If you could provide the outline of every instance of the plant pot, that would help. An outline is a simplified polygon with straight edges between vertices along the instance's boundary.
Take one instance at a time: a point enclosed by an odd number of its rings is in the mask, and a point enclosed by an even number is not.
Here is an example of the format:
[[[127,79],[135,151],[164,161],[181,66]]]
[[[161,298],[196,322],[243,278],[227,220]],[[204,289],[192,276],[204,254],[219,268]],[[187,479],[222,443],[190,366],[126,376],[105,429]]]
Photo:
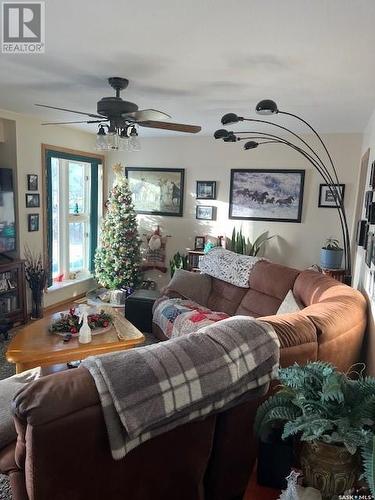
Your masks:
[[[335,269],[340,269],[343,255],[343,249],[334,249],[336,250],[330,249],[322,248],[320,252],[320,264],[322,268]]]
[[[335,495],[340,495],[353,487],[355,481],[358,477],[360,468],[359,454],[351,455],[344,446],[339,446],[328,444],[321,442],[304,442],[301,449],[300,458],[301,468],[303,472],[304,484],[315,488],[321,492],[323,499],[330,499]]]

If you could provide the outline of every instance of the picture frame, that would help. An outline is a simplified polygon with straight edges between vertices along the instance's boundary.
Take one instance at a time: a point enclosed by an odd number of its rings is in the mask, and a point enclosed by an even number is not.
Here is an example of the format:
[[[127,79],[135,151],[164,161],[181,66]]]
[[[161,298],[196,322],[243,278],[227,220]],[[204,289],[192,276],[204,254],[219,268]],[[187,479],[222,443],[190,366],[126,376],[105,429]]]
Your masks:
[[[371,168],[369,182],[369,186],[373,191],[375,188],[375,161],[373,161],[371,165]]]
[[[371,265],[374,249],[374,234],[373,232],[369,232],[368,235],[366,247],[365,258],[365,262],[368,267],[372,266]]]
[[[201,220],[207,220],[212,221],[210,220],[215,220],[215,207],[213,206],[197,205],[196,208],[196,219]]]
[[[184,187],[185,169],[177,168],[130,167],[126,167],[125,174],[128,180],[133,196],[134,207],[137,213],[142,214],[147,214],[179,217],[183,217]]]
[[[199,200],[215,200],[216,198],[216,181],[196,181],[196,199]]]
[[[39,231],[39,214],[34,213],[32,214],[28,214],[28,232],[34,232]]]
[[[205,246],[206,239],[205,236],[196,236],[195,239],[194,250],[199,251],[203,251]]]
[[[302,216],[305,170],[295,169],[231,169],[229,209],[229,218],[234,219],[300,223]]]
[[[39,208],[40,206],[40,194],[38,193],[26,193],[25,197],[26,201],[26,208]]]
[[[27,177],[27,190],[30,191],[38,191],[38,175],[34,174],[28,174]]]
[[[369,218],[370,210],[371,205],[373,201],[373,192],[372,190],[368,190],[365,194],[365,216],[367,220]]]
[[[330,189],[328,184],[320,184],[319,189],[319,193],[318,208],[337,208],[338,205]],[[342,200],[344,201],[345,188],[345,184],[337,184],[338,188],[340,192]]]

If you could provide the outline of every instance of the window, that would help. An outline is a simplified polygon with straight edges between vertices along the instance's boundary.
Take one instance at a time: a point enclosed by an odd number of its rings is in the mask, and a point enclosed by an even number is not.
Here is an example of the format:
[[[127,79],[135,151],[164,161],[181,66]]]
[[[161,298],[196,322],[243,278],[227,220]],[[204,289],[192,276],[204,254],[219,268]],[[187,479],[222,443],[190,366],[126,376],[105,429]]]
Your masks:
[[[51,278],[49,283],[51,286],[53,280],[68,280],[73,273],[79,272],[81,276],[89,276],[93,269],[95,252],[98,240],[98,227],[101,223],[103,196],[103,180],[102,163],[100,159],[70,154],[58,151],[46,150],[47,204],[47,219],[48,223],[47,242]]]

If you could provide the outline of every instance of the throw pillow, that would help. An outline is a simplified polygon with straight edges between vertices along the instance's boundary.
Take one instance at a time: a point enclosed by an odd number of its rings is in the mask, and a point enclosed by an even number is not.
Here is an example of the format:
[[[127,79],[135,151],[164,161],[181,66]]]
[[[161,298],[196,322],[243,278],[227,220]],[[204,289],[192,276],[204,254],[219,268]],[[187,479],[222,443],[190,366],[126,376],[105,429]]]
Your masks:
[[[292,291],[293,290],[289,290],[283,301],[279,307],[277,311],[276,315],[291,313],[297,312],[303,309],[304,307],[295,297]]]
[[[167,286],[168,290],[176,292],[186,298],[190,299],[203,306],[207,306],[208,299],[212,286],[211,277],[203,274],[188,271],[179,269],[174,272],[173,277]]]
[[[0,381],[0,442],[2,447],[3,447],[13,441],[18,437],[15,429],[11,407],[13,398],[18,392],[21,389],[27,384],[40,377],[40,367],[38,367],[7,378]]]

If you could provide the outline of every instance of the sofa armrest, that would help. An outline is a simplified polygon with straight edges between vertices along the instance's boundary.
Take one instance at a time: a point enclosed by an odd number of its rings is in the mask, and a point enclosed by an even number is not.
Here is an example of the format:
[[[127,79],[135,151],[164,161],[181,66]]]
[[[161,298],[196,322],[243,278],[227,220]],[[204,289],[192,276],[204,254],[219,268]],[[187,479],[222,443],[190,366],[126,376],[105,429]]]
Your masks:
[[[38,425],[46,423],[88,407],[99,404],[99,398],[94,381],[87,369],[83,367],[76,369],[68,370],[40,378],[20,391],[13,400],[13,411],[20,421],[24,421],[32,425]]]
[[[315,326],[308,318],[298,313],[290,313],[292,314],[273,315],[256,319],[269,323],[274,329],[280,342],[280,366],[285,367],[295,363],[304,364],[310,361],[316,361],[318,357],[318,345],[317,334]]]
[[[307,343],[317,342],[317,335],[315,326],[308,318],[303,316],[298,313],[291,313],[287,314],[275,315],[257,318],[258,320],[267,322],[272,325],[279,339],[281,348],[294,347],[292,346],[301,345]]]

